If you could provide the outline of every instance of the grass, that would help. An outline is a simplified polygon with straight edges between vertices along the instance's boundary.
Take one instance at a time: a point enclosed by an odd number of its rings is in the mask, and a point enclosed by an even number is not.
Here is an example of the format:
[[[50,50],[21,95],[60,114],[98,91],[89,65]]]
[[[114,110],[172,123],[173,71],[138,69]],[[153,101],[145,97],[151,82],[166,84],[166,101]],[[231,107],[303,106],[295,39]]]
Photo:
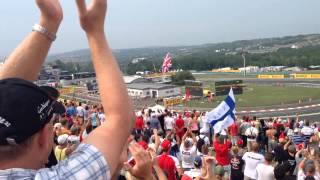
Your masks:
[[[197,74],[193,76],[198,80],[202,81],[206,81],[216,79],[224,79],[233,78],[231,79],[240,78],[244,78],[244,77],[243,73],[214,73],[210,72],[207,74]],[[247,78],[257,78],[257,75],[260,74],[266,74],[281,75],[285,74],[285,77],[289,77],[289,74],[293,74],[294,72],[290,73],[280,72],[265,72],[263,73],[248,73],[246,77]],[[296,72],[298,74],[320,74],[320,70],[312,70],[314,71],[310,71]]]
[[[259,107],[285,104],[298,103],[300,100],[305,101],[309,101],[310,98],[314,100],[316,99],[320,99],[320,89],[313,88],[295,87],[273,86],[252,85],[248,85],[245,89],[244,94],[240,95],[236,95],[236,103],[238,108],[251,107]],[[216,107],[219,103],[225,99],[225,96],[216,97],[214,102],[209,102],[203,99],[190,101],[187,105],[189,107],[208,108],[212,108]]]

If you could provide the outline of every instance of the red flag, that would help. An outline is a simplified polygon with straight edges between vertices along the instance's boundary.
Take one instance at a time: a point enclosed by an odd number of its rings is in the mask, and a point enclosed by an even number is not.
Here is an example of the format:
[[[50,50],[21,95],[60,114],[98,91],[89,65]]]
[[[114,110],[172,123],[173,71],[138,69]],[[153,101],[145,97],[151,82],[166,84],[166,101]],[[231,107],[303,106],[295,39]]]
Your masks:
[[[171,53],[167,53],[166,57],[164,59],[162,67],[162,73],[166,73],[170,71],[169,70],[172,66],[172,58],[170,54]]]

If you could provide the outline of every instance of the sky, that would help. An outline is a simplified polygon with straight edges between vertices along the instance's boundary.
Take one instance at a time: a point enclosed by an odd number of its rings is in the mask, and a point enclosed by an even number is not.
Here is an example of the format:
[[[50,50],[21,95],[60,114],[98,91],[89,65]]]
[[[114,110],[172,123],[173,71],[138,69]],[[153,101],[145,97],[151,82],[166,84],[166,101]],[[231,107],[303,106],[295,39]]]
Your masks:
[[[320,0],[108,0],[108,14],[105,27],[107,36],[110,46],[114,49],[133,48],[155,46],[195,45],[211,43],[226,42],[237,40],[261,38],[314,33],[320,33]],[[38,22],[39,16],[39,12],[33,0],[9,0],[1,2],[0,15],[1,19],[0,28],[0,56],[7,56],[31,30],[34,23]],[[84,34],[79,25],[75,2],[75,0],[61,0],[64,11],[64,19],[57,36],[58,37],[49,53],[53,54],[88,48],[87,42]]]

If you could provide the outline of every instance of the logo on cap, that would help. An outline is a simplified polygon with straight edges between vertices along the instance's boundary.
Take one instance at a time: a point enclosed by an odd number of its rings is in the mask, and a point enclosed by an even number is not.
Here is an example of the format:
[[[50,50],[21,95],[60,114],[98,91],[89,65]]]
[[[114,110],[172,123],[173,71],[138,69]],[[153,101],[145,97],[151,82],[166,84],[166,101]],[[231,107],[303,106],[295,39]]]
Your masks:
[[[5,119],[0,116],[0,124],[2,124],[6,126],[6,127],[10,127],[11,125],[12,124]]]

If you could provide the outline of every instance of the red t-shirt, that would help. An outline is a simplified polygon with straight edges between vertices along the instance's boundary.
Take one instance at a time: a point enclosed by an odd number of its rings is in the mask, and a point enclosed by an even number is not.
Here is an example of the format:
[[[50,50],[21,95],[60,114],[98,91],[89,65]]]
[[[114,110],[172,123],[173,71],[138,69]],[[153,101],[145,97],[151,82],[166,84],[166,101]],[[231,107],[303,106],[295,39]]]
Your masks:
[[[142,130],[143,130],[144,126],[144,122],[142,117],[138,117],[136,120],[135,127],[135,129]]]
[[[219,165],[225,166],[230,164],[229,152],[230,142],[228,141],[224,144],[219,144],[218,140],[217,142],[216,140],[214,143],[214,148],[216,152],[216,159]]]
[[[238,127],[236,123],[233,123],[230,127],[230,132],[231,136],[237,136],[238,134]]]
[[[167,175],[168,179],[169,180],[176,180],[176,173],[177,171],[176,166],[174,161],[168,154],[164,153],[158,157],[158,162],[160,167],[164,172]]]
[[[184,120],[182,119],[177,119],[175,123],[178,129],[179,128],[180,129],[184,127]]]

